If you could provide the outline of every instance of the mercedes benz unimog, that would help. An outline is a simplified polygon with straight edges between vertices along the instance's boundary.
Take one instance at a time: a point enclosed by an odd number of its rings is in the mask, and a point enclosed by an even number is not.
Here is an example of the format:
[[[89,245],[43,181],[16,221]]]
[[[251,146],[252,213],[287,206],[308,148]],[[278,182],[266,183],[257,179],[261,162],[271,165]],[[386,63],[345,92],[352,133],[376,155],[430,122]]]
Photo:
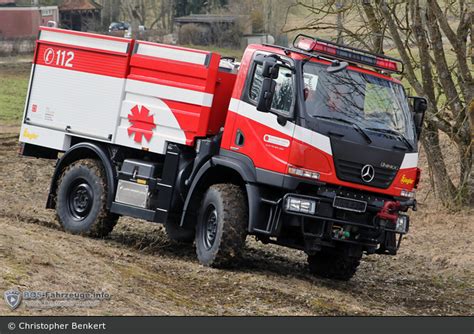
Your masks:
[[[164,224],[170,239],[195,244],[198,261],[203,265],[220,267],[237,264],[248,235],[260,241],[301,250],[307,254],[310,272],[320,276],[345,280],[353,276],[363,254],[396,254],[403,236],[409,229],[408,209],[416,210],[415,190],[420,178],[417,149],[426,103],[426,99],[407,96],[401,82],[390,75],[400,73],[404,64],[393,58],[303,35],[298,35],[291,47],[268,45],[248,45],[239,63],[213,52],[142,41],[45,27],[40,30],[35,51],[20,137],[22,155],[56,160],[46,207],[56,210],[58,221],[66,232],[103,238],[112,231],[121,215]]]

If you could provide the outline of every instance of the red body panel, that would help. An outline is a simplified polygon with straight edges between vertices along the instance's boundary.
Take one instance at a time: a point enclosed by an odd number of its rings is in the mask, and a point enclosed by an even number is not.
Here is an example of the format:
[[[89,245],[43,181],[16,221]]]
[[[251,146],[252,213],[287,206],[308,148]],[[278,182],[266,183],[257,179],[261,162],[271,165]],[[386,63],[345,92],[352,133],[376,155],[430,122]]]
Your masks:
[[[264,141],[264,137],[269,135],[285,139],[291,142],[292,137],[284,134],[269,127],[265,126],[246,117],[242,117],[241,115],[235,115],[236,119],[234,129],[235,131],[239,130],[245,134],[245,143],[238,151],[239,153],[247,155],[253,160],[255,167],[280,173],[286,174],[290,149],[271,144]],[[230,149],[235,149],[235,143]]]
[[[226,122],[226,118],[228,114],[228,110],[230,101],[230,97],[232,94],[237,76],[236,74],[222,71],[218,71],[217,79],[217,83],[214,95],[213,103],[211,109],[211,113],[208,125],[207,134],[215,134],[219,132]]]
[[[224,124],[230,98],[230,93],[233,87],[236,75],[219,71],[220,55],[208,52],[140,41],[138,45],[143,44],[150,47],[168,48],[180,52],[198,53],[207,56],[208,64],[199,64],[140,54],[133,54],[130,61],[130,73],[127,78],[145,82],[213,95],[212,104],[207,106],[164,99],[163,100],[170,108],[178,121],[181,128],[185,133],[187,145],[193,145],[195,138],[216,134]]]

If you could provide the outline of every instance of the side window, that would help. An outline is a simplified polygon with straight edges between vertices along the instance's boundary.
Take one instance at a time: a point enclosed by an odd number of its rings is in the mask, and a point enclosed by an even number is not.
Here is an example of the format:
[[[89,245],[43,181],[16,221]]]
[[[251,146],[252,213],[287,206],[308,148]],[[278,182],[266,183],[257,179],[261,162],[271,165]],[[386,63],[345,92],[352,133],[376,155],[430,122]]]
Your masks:
[[[279,112],[284,113],[289,113],[292,105],[294,93],[293,76],[292,71],[284,67],[280,67],[278,78],[274,81],[276,81],[276,85],[274,97],[272,103],[272,109]],[[249,96],[252,101],[257,102],[261,89],[263,80],[262,71],[263,65],[256,65],[254,73],[250,87]]]

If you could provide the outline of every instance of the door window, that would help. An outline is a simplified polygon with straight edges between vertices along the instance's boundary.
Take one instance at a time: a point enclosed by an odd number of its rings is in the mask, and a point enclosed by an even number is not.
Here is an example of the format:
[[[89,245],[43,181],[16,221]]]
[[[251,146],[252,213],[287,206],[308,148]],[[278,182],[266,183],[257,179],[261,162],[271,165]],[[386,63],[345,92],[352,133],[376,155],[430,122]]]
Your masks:
[[[271,108],[277,112],[285,114],[290,114],[291,108],[293,104],[294,87],[292,70],[280,66],[278,78],[276,80],[276,86]],[[262,75],[263,65],[258,64],[255,69],[250,87],[249,96],[252,101],[256,103],[258,99],[261,89],[264,77]]]

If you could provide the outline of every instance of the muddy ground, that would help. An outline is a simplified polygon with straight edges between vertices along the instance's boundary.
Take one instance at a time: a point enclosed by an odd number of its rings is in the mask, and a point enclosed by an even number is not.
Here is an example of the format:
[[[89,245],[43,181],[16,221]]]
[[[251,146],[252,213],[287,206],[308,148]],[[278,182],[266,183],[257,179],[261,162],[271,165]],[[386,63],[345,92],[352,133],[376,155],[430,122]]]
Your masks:
[[[0,293],[8,289],[51,291],[105,291],[111,295],[111,299],[90,307],[33,308],[23,305],[11,312],[4,302],[0,300],[0,314],[31,315],[237,315],[473,315],[474,269],[472,237],[474,233],[473,212],[451,213],[438,206],[430,194],[427,177],[422,182],[419,211],[413,214],[410,234],[404,240],[399,254],[395,257],[374,255],[364,258],[358,272],[350,282],[340,282],[317,278],[309,274],[304,253],[275,246],[263,245],[249,237],[244,258],[232,270],[220,270],[203,267],[197,263],[193,247],[174,244],[166,239],[162,226],[128,218],[122,218],[109,238],[100,240],[70,235],[61,231],[53,212],[44,208],[54,162],[17,156],[18,125],[0,125]]]

